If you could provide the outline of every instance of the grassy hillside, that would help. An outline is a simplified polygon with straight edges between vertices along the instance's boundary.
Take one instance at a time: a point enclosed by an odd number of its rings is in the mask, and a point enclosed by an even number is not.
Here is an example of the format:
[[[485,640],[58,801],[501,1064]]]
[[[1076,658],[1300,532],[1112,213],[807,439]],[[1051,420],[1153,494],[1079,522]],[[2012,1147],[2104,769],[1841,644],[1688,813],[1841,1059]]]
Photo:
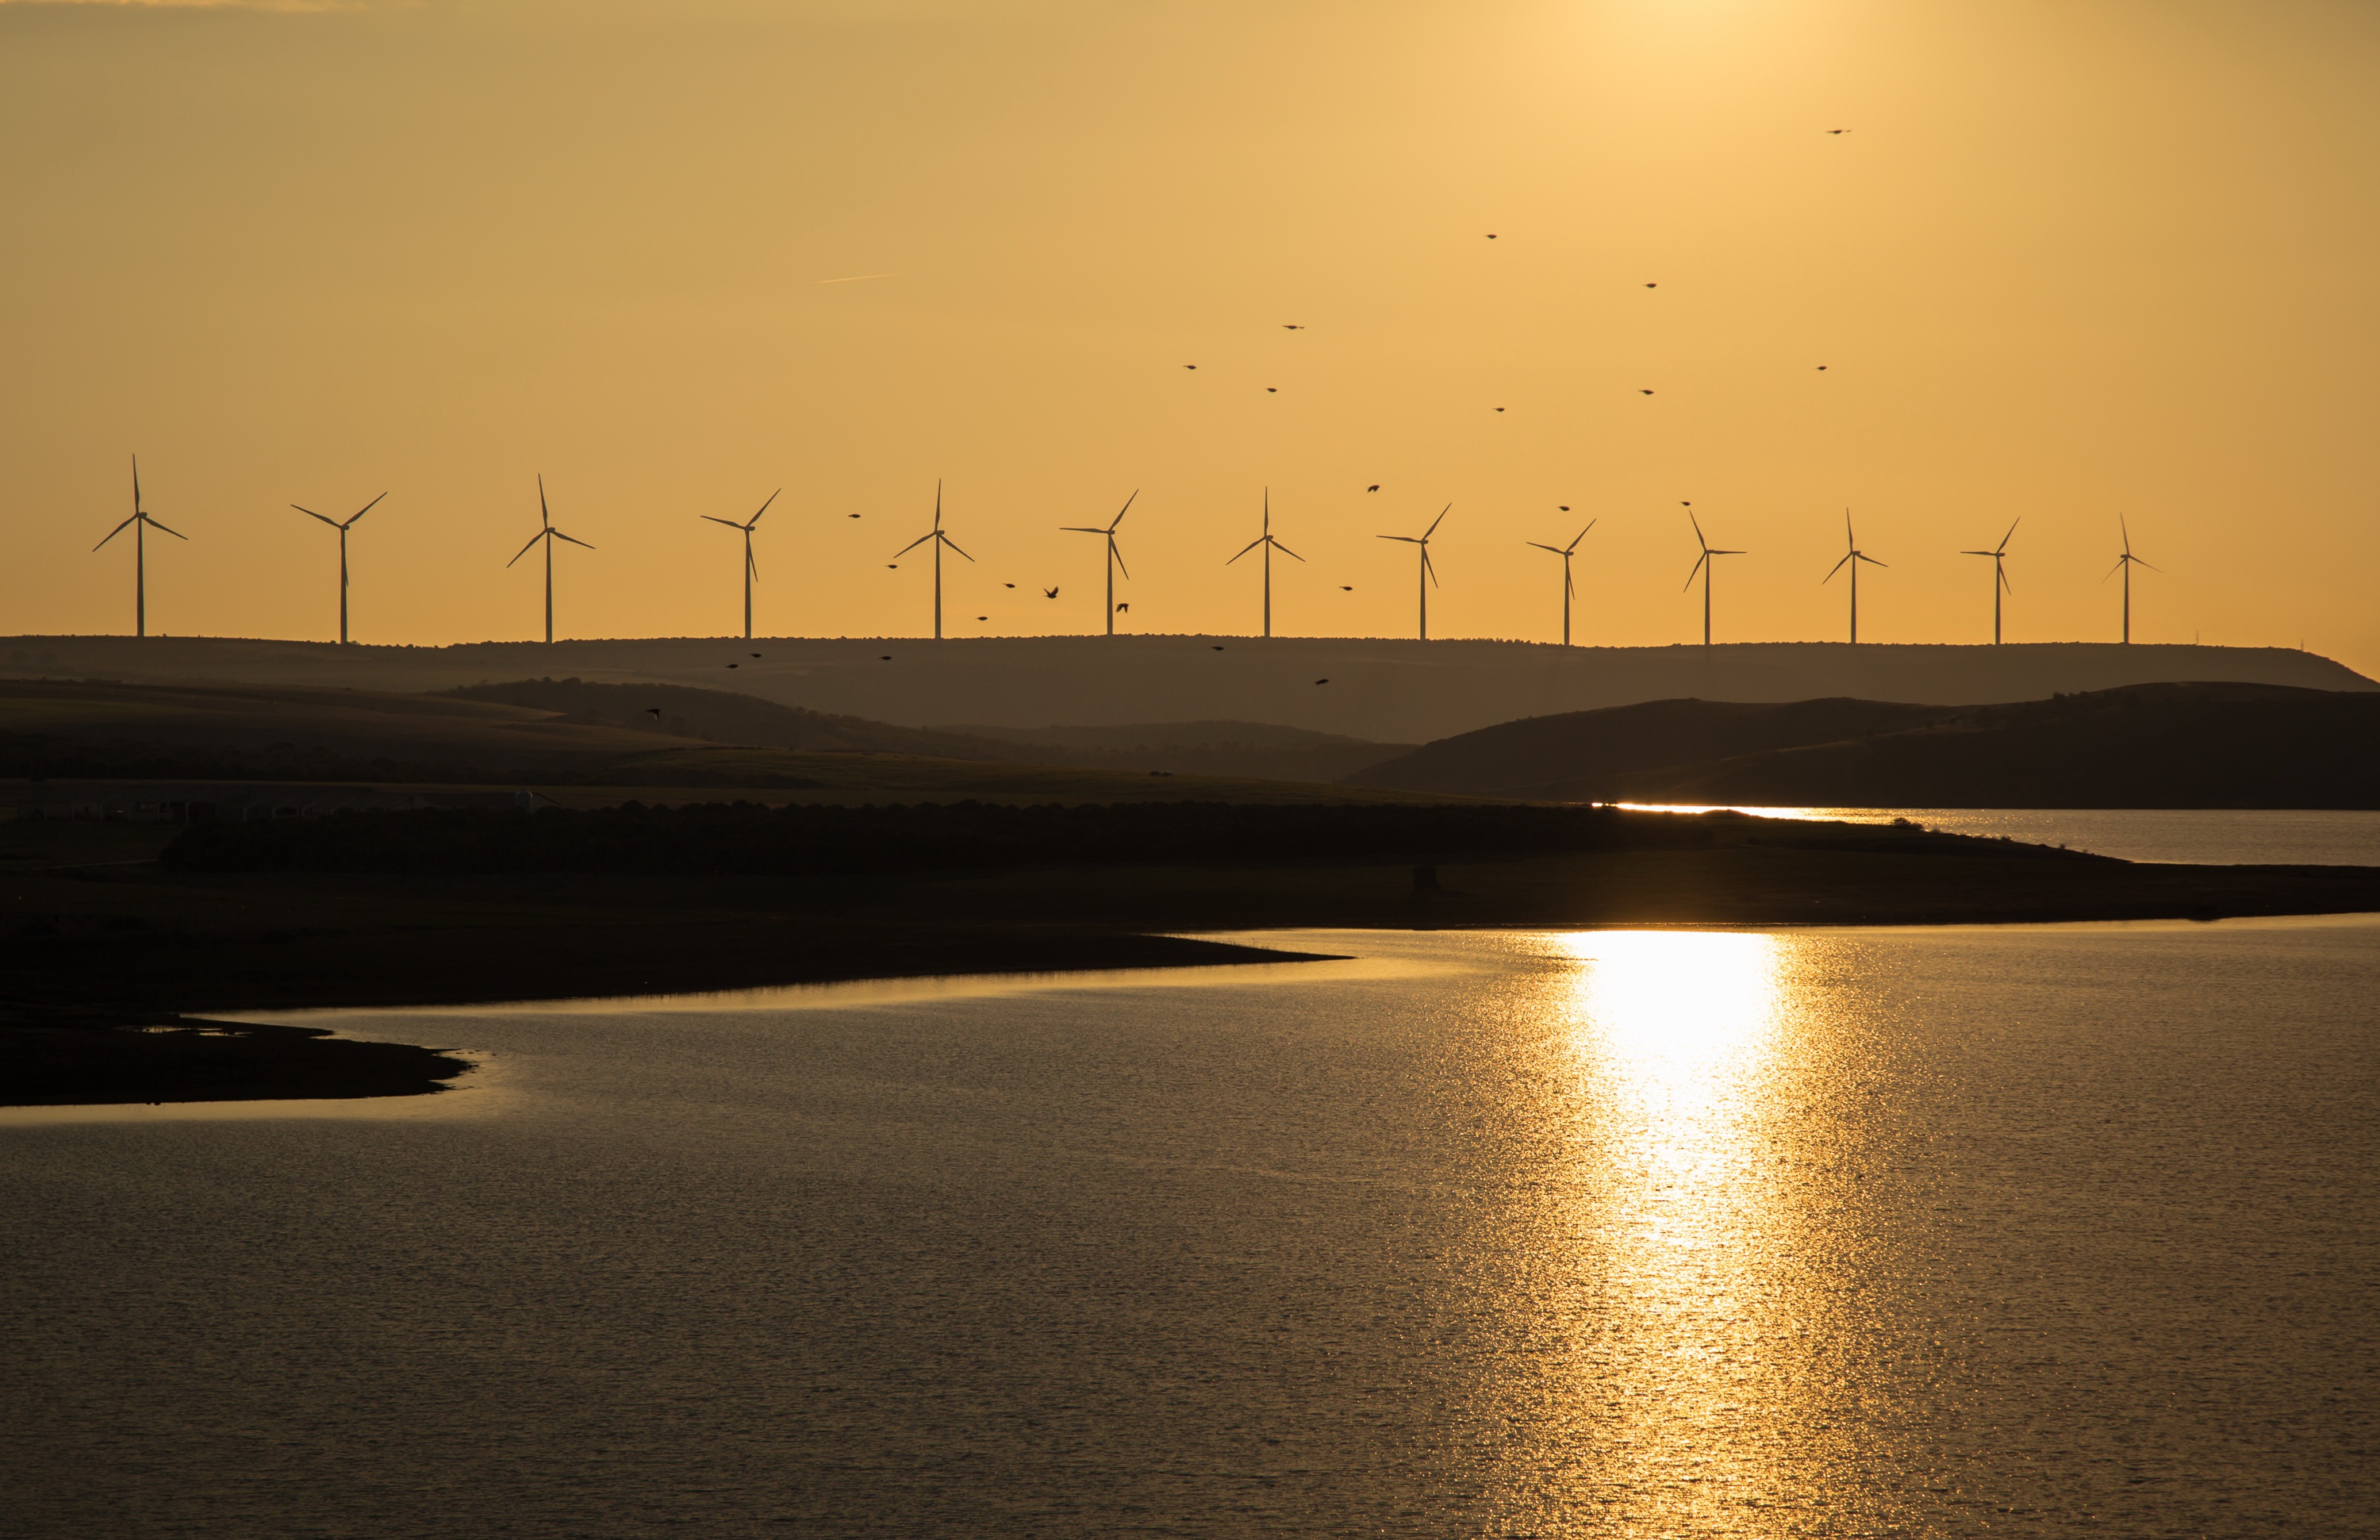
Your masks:
[[[2145,685],[1981,708],[1907,707],[1852,701],[1815,701],[1781,708],[1686,700],[1518,721],[1432,745],[1355,779],[1367,785],[1543,798],[1832,806],[2172,807],[2361,808],[2380,806],[2380,696],[2233,684]]]
[[[1411,745],[1376,743],[1358,738],[1268,723],[1235,721],[1109,725],[1056,725],[1032,729],[974,725],[948,727],[939,730],[1013,746],[1013,752],[1046,762],[1077,766],[1302,781],[1336,782],[1412,750]]]

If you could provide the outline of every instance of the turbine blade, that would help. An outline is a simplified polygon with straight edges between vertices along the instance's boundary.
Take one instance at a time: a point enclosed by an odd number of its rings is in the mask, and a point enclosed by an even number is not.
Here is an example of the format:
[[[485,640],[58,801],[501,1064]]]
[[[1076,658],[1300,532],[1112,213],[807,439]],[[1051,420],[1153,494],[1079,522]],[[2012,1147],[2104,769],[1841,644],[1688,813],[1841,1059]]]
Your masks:
[[[1249,552],[1267,543],[1261,537],[1258,540],[1253,541],[1244,548],[1232,557],[1227,560],[1226,565],[1232,564]]]
[[[539,534],[532,537],[527,544],[506,564],[506,568],[515,564],[531,549],[535,547],[540,540],[546,538],[545,530],[541,530]]]
[[[744,531],[747,529],[747,526],[736,522],[717,517],[713,515],[698,515],[706,521],[712,522],[740,531]]]
[[[957,545],[955,541],[945,535],[941,537],[942,543],[946,545],[952,550],[972,563],[976,560]]]
[[[895,559],[920,545],[925,544],[934,540],[937,532],[929,532],[928,536],[921,537],[895,552]]]
[[[1566,596],[1574,596],[1575,591],[1574,581],[1567,565],[1565,569],[1565,588]]]
[[[940,531],[942,515],[942,480],[938,478],[934,514],[934,530]]]
[[[1986,557],[1995,557],[2001,553],[1994,551],[1962,551],[1958,553]]]
[[[748,528],[757,524],[761,516],[773,503],[775,499],[783,491],[781,488],[772,492],[752,517],[743,527]]]
[[[2161,572],[2162,569],[2156,567],[2143,559],[2134,557],[2133,562],[2154,572]]]
[[[138,461],[137,454],[131,456],[136,515],[140,509],[140,489],[138,471]]]
[[[1524,541],[1524,544],[1534,548],[1543,550],[1557,554],[1568,554],[1562,549],[1534,541]]]
[[[1878,560],[1868,556],[1863,552],[1857,553],[1860,561],[1881,566],[1888,566],[1889,564],[1885,564]]]
[[[1274,549],[1302,563],[1305,560],[1277,540],[1271,540],[1271,544]]]
[[[1452,507],[1451,502],[1441,511],[1426,531],[1422,538],[1425,541],[1434,534],[1436,529]]]
[[[1109,531],[1100,527],[1060,527],[1062,532],[1081,532],[1106,535]]]
[[[1822,584],[1831,581],[1831,577],[1839,572],[1842,566],[1852,560],[1852,554],[1847,553],[1843,558],[1840,559],[1822,580]]]
[[[545,491],[542,486],[541,473],[538,474],[538,483],[540,494],[541,522],[549,527],[551,524]]]
[[[747,543],[746,553],[747,561],[747,576],[754,580],[758,580],[757,562]]]
[[[1705,551],[1690,571],[1689,576],[1682,588],[1682,592],[1688,590],[1705,564],[1710,558],[1710,552]]]
[[[1128,580],[1130,576],[1128,566],[1122,556],[1121,552],[1111,537],[1109,548],[1109,553],[1116,563],[1119,569]]]
[[[1574,551],[1576,547],[1591,530],[1597,521],[1591,519],[1589,525],[1582,529],[1579,534],[1566,549],[1566,552]]]
[[[297,510],[319,520],[334,528],[342,527],[336,521],[299,505],[292,503],[290,506]]]
[[[188,537],[182,535],[156,520],[152,516],[143,514],[140,518],[149,525],[177,539],[188,540]]]
[[[1698,519],[1690,512],[1690,522],[1693,526],[1700,547],[1707,553],[1708,548],[1706,540],[1699,527]]]
[[[342,527],[352,526],[388,494],[384,491],[349,518]]]
[[[2004,552],[2006,547],[2012,536],[2014,529],[2021,522],[2021,516],[2016,520],[2012,521],[2009,530],[2004,536],[1995,553]]]
[[[2004,568],[1998,568],[1998,583],[2003,590],[2012,593],[2012,586],[2006,577]]]
[[[591,550],[595,549],[591,544],[569,536],[556,528],[552,533],[554,538]]]
[[[1138,494],[1136,490],[1129,496],[1126,503],[1107,528],[1111,532],[1119,526]]]
[[[140,516],[137,514],[120,524],[92,548],[94,552],[100,549],[138,520]]]
[[[2109,570],[2107,574],[2103,575],[2102,583],[2104,583],[2123,568],[2128,558],[2120,558]]]
[[[1432,586],[1439,586],[1433,565],[1425,543],[1422,548],[1421,564],[1425,575]]]

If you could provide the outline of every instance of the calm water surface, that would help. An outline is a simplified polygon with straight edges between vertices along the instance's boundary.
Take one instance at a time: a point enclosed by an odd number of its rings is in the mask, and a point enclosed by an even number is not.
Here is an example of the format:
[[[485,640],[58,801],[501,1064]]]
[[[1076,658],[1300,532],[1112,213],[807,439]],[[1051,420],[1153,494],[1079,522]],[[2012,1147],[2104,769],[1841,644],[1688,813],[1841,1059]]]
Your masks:
[[[1904,818],[1948,832],[2073,847],[2128,860],[2162,863],[2380,866],[2380,810],[1841,808],[1745,806],[1740,810],[1763,816],[1877,821]],[[1681,805],[1629,805],[1685,810]]]
[[[471,1090],[321,1115],[18,1118],[0,1131],[2,1528],[13,1535],[1870,1535],[2374,1534],[2380,1505],[2380,919],[1928,931],[1275,936],[1359,961],[1075,979],[861,987],[694,1001],[341,1017],[346,1030],[469,1049],[485,1057]]]

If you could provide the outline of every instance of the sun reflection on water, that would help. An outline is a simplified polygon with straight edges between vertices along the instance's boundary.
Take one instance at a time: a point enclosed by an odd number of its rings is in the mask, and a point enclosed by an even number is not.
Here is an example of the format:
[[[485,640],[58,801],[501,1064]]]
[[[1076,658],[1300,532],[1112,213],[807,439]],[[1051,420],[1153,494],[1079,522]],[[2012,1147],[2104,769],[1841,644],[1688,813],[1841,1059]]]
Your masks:
[[[1530,1221],[1548,1240],[1538,1288],[1539,1332],[1578,1344],[1527,1371],[1542,1415],[1507,1483],[1508,1521],[1551,1534],[1576,1529],[1759,1534],[1803,1533],[1776,1504],[1815,1441],[1805,1357],[1829,1312],[1797,1261],[1810,1227],[1794,1181],[1792,972],[1802,962],[1794,939],[1754,933],[1608,930],[1546,938],[1576,963],[1541,1000],[1561,1064],[1548,1065],[1556,1137],[1569,1175]]]

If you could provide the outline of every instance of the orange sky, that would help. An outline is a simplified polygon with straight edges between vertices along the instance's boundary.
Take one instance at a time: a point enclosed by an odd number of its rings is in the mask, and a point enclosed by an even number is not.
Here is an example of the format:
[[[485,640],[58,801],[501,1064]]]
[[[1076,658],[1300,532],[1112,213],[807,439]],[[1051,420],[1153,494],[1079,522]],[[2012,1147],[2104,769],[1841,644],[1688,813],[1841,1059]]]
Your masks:
[[[1137,487],[1124,542],[1134,630],[1254,630],[1257,574],[1221,562],[1253,536],[1264,487],[1297,563],[1277,565],[1276,625],[1289,634],[1411,634],[1411,550],[1372,537],[1417,530],[1447,502],[1432,635],[1557,637],[1559,563],[1526,547],[1601,521],[1581,548],[1578,640],[1657,645],[1699,636],[1685,498],[1722,545],[1719,640],[1839,638],[1842,509],[1860,519],[1864,640],[1987,640],[1987,546],[2012,520],[2010,640],[2113,639],[2117,515],[2160,573],[2138,580],[2136,639],[2305,646],[2380,672],[2372,485],[2380,446],[2380,8],[2350,2],[1637,0],[1404,5],[485,0],[299,9],[0,2],[1,632],[128,631],[131,552],[90,547],[128,511],[126,457],[140,452],[152,510],[192,540],[152,544],[152,630],[323,637],[335,632],[334,539],[285,504],[345,513],[388,490],[355,537],[357,637],[429,643],[536,634],[537,575],[503,564],[534,530],[540,470],[561,527],[599,548],[560,554],[560,630],[585,637],[728,632],[740,624],[736,538],[698,516],[743,517],[782,484],[759,541],[762,633],[917,634],[928,623],[926,568],[891,555],[926,527],[937,476],[973,566],[953,564],[953,635],[1097,629],[1098,541],[1057,527],[1102,521]]]

